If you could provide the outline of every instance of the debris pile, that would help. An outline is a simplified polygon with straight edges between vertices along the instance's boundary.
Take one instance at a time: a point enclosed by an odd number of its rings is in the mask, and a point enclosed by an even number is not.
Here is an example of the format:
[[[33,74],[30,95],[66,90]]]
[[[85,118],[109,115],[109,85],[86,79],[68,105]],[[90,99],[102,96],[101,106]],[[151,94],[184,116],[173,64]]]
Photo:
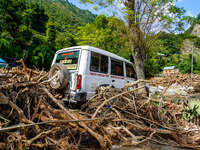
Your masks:
[[[200,76],[198,75],[194,75],[192,78],[192,83],[191,80],[191,75],[189,74],[172,74],[168,75],[166,74],[161,77],[159,77],[151,78],[150,80],[154,82],[151,86],[150,89],[151,93],[155,93],[157,92],[161,93],[165,91],[165,92],[164,96],[187,96],[188,94],[192,94],[198,92],[199,92],[200,88]]]
[[[151,93],[148,97],[145,93],[137,92],[144,87],[134,88],[139,82],[147,82],[150,84],[158,84],[159,81],[147,81],[139,80],[132,84],[128,84],[122,89],[115,89],[111,87],[100,87],[97,94],[79,109],[71,109],[70,104],[65,104],[62,100],[63,96],[62,91],[56,91],[50,88],[49,84],[48,73],[44,71],[40,71],[28,69],[24,66],[23,68],[14,68],[11,70],[0,69],[0,102],[3,98],[5,103],[0,105],[0,149],[42,149],[46,148],[55,149],[81,149],[94,147],[98,147],[102,149],[112,149],[114,145],[128,146],[139,145],[148,141],[153,141],[160,144],[192,148],[200,148],[200,133],[197,125],[193,123],[185,121],[183,118],[184,111],[188,101],[181,100],[175,103],[172,101],[165,101],[161,95],[158,99],[151,98]],[[180,82],[186,82],[184,80]]]

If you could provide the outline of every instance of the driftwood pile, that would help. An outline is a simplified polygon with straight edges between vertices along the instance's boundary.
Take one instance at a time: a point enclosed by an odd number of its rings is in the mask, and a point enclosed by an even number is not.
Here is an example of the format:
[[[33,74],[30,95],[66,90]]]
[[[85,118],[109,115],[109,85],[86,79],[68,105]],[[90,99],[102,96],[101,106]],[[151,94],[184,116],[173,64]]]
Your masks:
[[[121,145],[128,146],[139,145],[150,141],[165,145],[171,145],[181,147],[196,148],[200,148],[200,134],[199,129],[194,128],[194,124],[183,120],[182,116],[186,102],[182,101],[174,105],[172,102],[164,101],[161,96],[159,99],[152,99],[151,94],[147,96],[138,92],[142,88],[134,88],[140,80],[133,84],[129,84],[123,89],[114,89],[110,87],[102,87],[98,89],[98,94],[91,99],[79,109],[71,109],[70,104],[65,104],[62,100],[63,96],[61,91],[55,91],[49,87],[48,73],[44,71],[31,70],[25,67],[21,68],[14,68],[11,70],[0,69],[0,87],[1,99],[8,100],[8,104],[0,104],[0,149],[87,149],[93,147],[104,149],[112,149],[113,145]],[[155,81],[142,81],[152,83]]]
[[[196,85],[198,83],[199,85],[200,80],[200,76],[198,75],[192,75],[192,84],[191,81],[191,74],[182,74],[178,73],[176,74],[164,74],[163,76],[159,77],[155,77],[150,79],[152,82],[153,80],[152,85],[153,85],[157,84],[165,86],[169,85],[173,85],[171,84],[175,83],[182,85],[183,84],[187,85],[185,84]]]

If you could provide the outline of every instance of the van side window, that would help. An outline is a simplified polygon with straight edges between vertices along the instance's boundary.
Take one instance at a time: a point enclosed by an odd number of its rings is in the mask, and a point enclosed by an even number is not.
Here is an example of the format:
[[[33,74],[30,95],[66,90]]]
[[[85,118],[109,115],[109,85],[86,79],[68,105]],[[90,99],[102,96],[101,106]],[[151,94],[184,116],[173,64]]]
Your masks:
[[[136,76],[136,74],[135,70],[134,70],[132,65],[126,64],[126,77],[133,78],[137,77]]]
[[[101,59],[100,72],[103,73],[108,73],[108,57],[103,55],[101,55]]]
[[[96,72],[104,73],[108,73],[108,57],[103,55],[98,54],[94,52],[91,52],[91,59],[90,70]]]
[[[111,60],[111,74],[113,75],[124,76],[123,66],[123,62],[115,61],[116,60]]]

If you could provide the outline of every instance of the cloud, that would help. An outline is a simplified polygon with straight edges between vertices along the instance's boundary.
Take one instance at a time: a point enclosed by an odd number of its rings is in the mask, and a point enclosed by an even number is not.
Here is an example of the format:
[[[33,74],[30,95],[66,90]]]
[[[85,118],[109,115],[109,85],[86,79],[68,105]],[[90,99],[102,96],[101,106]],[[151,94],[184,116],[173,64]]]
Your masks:
[[[188,16],[195,17],[195,16],[194,13],[193,15],[191,11],[187,11],[186,15]]]
[[[183,2],[185,0],[178,0],[178,2]]]

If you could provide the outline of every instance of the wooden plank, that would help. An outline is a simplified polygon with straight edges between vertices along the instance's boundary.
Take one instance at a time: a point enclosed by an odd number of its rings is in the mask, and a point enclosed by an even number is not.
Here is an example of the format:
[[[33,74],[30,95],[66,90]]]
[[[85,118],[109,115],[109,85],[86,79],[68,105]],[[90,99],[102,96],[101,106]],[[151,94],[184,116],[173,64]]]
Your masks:
[[[8,78],[12,77],[12,74],[0,74],[0,78]]]

